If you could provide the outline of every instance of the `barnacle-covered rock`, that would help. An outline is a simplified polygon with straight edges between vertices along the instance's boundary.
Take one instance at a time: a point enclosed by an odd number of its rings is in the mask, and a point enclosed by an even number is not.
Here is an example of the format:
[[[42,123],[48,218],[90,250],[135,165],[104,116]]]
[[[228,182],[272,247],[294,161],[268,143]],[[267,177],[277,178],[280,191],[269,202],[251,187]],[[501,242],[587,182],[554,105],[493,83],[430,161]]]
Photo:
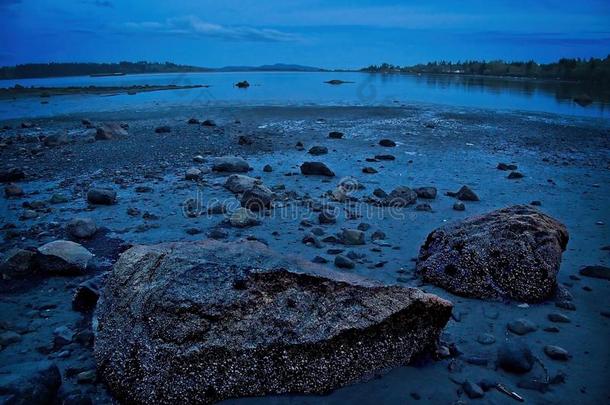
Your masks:
[[[370,376],[376,371],[407,363],[415,354],[434,347],[440,332],[450,316],[452,305],[447,301],[413,288],[381,285],[352,275],[335,272],[307,261],[276,254],[259,242],[247,241],[228,243],[207,240],[193,243],[178,243],[133,247],[120,257],[109,277],[97,308],[95,324],[95,355],[99,373],[116,396],[127,403],[145,404],[209,403],[233,397],[289,393],[321,393]]]
[[[438,229],[429,234],[425,243],[420,250],[417,266],[418,271],[424,280],[448,290],[458,295],[487,299],[500,299],[504,298],[530,302],[540,302],[550,297],[556,290],[556,276],[559,271],[562,253],[565,249],[569,238],[568,231],[563,224],[547,215],[529,206],[517,205],[467,219]]]

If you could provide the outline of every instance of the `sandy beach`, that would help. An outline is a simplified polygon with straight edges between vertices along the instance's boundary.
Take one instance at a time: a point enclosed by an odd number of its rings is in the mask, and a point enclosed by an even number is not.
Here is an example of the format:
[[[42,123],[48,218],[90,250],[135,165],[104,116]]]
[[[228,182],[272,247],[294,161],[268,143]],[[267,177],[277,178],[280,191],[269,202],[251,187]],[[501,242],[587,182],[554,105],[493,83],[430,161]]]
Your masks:
[[[35,248],[54,240],[68,238],[65,225],[75,217],[92,218],[98,229],[92,238],[77,241],[95,254],[95,266],[87,275],[0,281],[0,331],[19,335],[0,349],[0,365],[17,370],[24,363],[52,358],[62,371],[61,399],[75,392],[89,396],[96,404],[113,401],[103,382],[85,373],[94,369],[91,313],[72,310],[73,293],[81,282],[108,271],[120,253],[131,245],[213,238],[229,241],[260,240],[274,250],[320,262],[333,271],[354,274],[389,285],[415,286],[453,302],[453,314],[441,336],[441,345],[452,350],[449,356],[426,355],[410,365],[380,372],[371,380],[341,388],[323,396],[284,396],[231,400],[227,403],[262,402],[276,404],[375,402],[443,404],[473,402],[463,391],[463,382],[497,381],[532,404],[604,403],[610,400],[607,378],[610,371],[610,285],[607,280],[581,276],[580,268],[593,265],[610,266],[610,124],[604,119],[415,104],[398,107],[178,107],[58,116],[44,119],[12,120],[0,123],[0,172],[19,167],[25,177],[15,183],[23,191],[0,199],[1,253],[14,248]],[[575,309],[559,308],[552,299],[539,304],[463,298],[422,281],[415,271],[415,261],[428,234],[440,226],[508,206],[533,203],[540,210],[565,224],[571,236],[556,280],[572,295]],[[259,217],[259,225],[240,229],[229,224],[229,214],[207,214],[212,202],[222,202],[230,213],[239,207],[239,200],[224,186],[228,175],[209,170],[214,158],[226,155],[243,157],[252,169],[242,174],[258,179],[276,194],[272,208]],[[399,186],[437,188],[437,196],[400,209],[375,206],[368,201],[376,188],[389,192]],[[510,374],[496,366],[498,346],[514,339],[526,344],[537,359],[531,372],[523,375]],[[116,190],[116,205],[88,205],[86,194],[93,186]],[[365,230],[366,243],[347,247],[328,238],[345,228]],[[108,122],[122,124],[127,134],[119,139],[97,140],[95,127]],[[303,176],[298,168],[306,161],[322,162],[335,173],[335,177]],[[481,200],[464,203],[464,211],[453,209],[458,200],[445,194],[469,186]],[[316,205],[328,204],[338,209],[337,223],[318,225]],[[495,389],[486,392],[480,403],[510,404],[518,401]],[[506,326],[517,319],[528,319],[536,329],[519,337]],[[75,332],[71,342],[59,348],[52,342],[60,326]],[[568,361],[552,360],[543,349],[550,344],[568,350]],[[344,180],[351,184],[346,201],[336,201],[331,192]],[[334,264],[336,254],[349,257],[354,268],[339,268]],[[511,171],[497,169],[499,162],[514,165],[522,177],[508,178]],[[559,313],[566,315],[568,322],[552,322],[548,315]],[[308,153],[314,146],[326,147],[326,153]],[[370,236],[379,230],[386,236],[375,241]],[[333,130],[344,134],[339,140],[328,136]]]

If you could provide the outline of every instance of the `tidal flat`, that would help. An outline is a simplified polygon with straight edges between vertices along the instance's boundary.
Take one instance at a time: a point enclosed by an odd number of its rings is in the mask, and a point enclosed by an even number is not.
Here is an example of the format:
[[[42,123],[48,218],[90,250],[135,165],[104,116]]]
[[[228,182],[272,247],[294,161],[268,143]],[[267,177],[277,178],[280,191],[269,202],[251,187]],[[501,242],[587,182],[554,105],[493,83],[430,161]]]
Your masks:
[[[7,120],[0,124],[0,173],[6,174],[5,197],[0,200],[1,236],[0,249],[5,260],[12,248],[32,250],[55,240],[72,239],[94,254],[94,264],[78,275],[33,276],[1,279],[0,310],[0,362],[4,377],[28,372],[25,365],[50,359],[62,373],[58,398],[88,398],[97,404],[116,401],[95,370],[93,312],[74,309],[74,296],[81,283],[110,272],[119,255],[133,245],[183,241],[193,242],[208,238],[230,242],[259,241],[276,252],[312,261],[338,274],[346,273],[389,285],[416,287],[453,303],[453,310],[436,348],[404,365],[376,371],[373,375],[323,395],[288,395],[232,399],[228,403],[371,403],[383,398],[383,403],[447,403],[475,400],[486,383],[499,384],[531,403],[604,403],[610,399],[607,380],[610,370],[610,285],[607,280],[580,274],[584,266],[610,266],[610,126],[606,119],[427,105],[398,107],[169,107]],[[444,225],[513,205],[531,206],[564,223],[570,235],[557,277],[557,283],[571,298],[568,304],[553,297],[534,304],[508,299],[484,300],[459,296],[424,281],[416,269],[417,256],[429,233]],[[239,209],[243,190],[227,188],[229,173],[213,170],[216,157],[235,156],[245,159],[250,169],[242,173],[273,192],[272,206],[258,212],[255,221],[243,227],[231,221],[231,213]],[[436,188],[436,194],[399,208],[370,203],[373,197],[401,186]],[[531,370],[519,375],[497,365],[503,343],[519,341],[533,353]],[[494,388],[482,391],[483,401],[514,404],[518,400]],[[68,224],[77,217],[93,222],[94,230],[79,239]],[[335,176],[303,175],[303,162],[322,162]],[[112,204],[96,204],[88,195],[92,188],[113,191]],[[450,194],[467,185],[480,201],[461,201]],[[345,229],[363,232],[363,243],[345,243]],[[336,220],[320,223],[320,211],[330,206],[336,211]],[[117,136],[104,136],[104,126],[117,129]],[[339,196],[332,193],[342,184],[350,184]]]

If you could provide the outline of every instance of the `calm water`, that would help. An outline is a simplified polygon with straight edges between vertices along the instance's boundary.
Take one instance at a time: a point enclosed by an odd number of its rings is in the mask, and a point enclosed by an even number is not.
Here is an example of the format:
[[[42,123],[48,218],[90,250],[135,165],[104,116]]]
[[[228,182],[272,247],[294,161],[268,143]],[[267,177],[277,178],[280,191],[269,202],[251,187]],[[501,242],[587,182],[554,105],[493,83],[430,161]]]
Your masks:
[[[59,78],[8,80],[0,81],[0,87],[9,87],[19,84],[25,86],[90,86],[165,85],[169,84],[182,85],[203,84],[211,87],[188,90],[163,91],[130,95],[123,94],[111,95],[58,96],[47,99],[48,104],[42,104],[39,97],[14,100],[0,100],[0,119],[59,115],[73,113],[149,108],[156,106],[203,106],[212,104],[285,105],[393,105],[425,103],[507,110],[535,111],[569,115],[609,118],[610,114],[610,105],[607,98],[604,102],[596,102],[586,107],[579,106],[571,98],[586,91],[575,84],[531,81],[515,79],[464,77],[440,75],[389,75],[358,73],[323,73],[234,72],[226,73],[153,74],[94,78],[86,76]],[[238,89],[232,85],[239,80],[248,80],[252,86],[247,89]],[[354,82],[335,86],[323,82],[332,79],[339,79]]]

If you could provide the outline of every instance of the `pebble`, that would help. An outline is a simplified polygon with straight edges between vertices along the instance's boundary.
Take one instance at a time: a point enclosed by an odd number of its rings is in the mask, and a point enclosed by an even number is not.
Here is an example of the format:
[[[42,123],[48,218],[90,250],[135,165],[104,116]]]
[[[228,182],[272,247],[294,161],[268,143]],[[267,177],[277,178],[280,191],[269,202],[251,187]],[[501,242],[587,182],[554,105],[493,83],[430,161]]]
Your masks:
[[[551,322],[560,323],[570,323],[571,321],[569,317],[563,314],[559,313],[550,313],[552,314],[548,314],[548,318]]]
[[[490,345],[496,342],[496,340],[494,336],[488,333],[486,333],[479,335],[477,338],[477,342],[483,345]]]
[[[567,350],[566,350],[561,347],[553,345],[547,345],[544,347],[544,351],[547,356],[553,360],[566,361],[569,359],[569,354]]]
[[[528,320],[523,318],[519,318],[508,323],[507,326],[508,330],[518,335],[524,335],[535,331],[539,328],[534,323]]]
[[[470,399],[474,399],[481,398],[484,396],[484,392],[480,386],[478,384],[470,382],[471,381],[466,380],[462,385],[463,390]]]
[[[344,269],[352,269],[355,267],[355,263],[353,261],[346,257],[340,254],[338,254],[335,258],[334,263],[336,267]]]

